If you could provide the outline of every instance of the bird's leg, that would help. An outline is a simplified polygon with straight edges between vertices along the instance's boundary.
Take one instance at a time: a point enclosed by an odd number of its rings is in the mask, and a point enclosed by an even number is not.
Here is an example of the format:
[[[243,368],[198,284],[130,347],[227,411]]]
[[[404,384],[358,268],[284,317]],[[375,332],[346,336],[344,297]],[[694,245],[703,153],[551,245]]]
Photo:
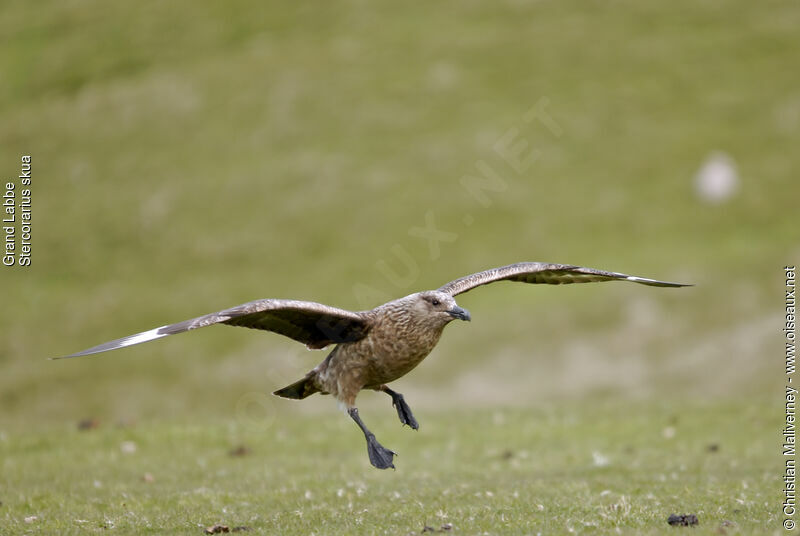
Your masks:
[[[348,413],[351,417],[361,429],[364,434],[366,439],[369,458],[372,465],[377,468],[381,469],[394,468],[393,461],[393,457],[397,454],[392,451],[382,446],[376,439],[373,433],[365,426],[360,417],[357,408],[353,407],[348,409]]]
[[[401,423],[409,426],[416,431],[419,427],[419,426],[402,394],[395,392],[386,385],[380,385],[379,390],[386,393],[391,396],[393,405],[396,409]]]

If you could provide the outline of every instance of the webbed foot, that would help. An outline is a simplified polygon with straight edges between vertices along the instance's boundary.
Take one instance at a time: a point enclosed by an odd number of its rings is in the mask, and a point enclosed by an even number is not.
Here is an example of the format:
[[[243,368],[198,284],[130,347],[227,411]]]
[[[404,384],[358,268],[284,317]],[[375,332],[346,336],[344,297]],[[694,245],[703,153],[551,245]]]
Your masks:
[[[353,407],[348,409],[348,413],[361,429],[364,434],[367,444],[368,455],[371,463],[374,467],[381,469],[394,468],[393,459],[396,453],[384,447],[378,442],[373,433],[367,429],[360,417],[357,408]]]
[[[384,447],[378,442],[374,435],[370,435],[366,437],[367,441],[367,448],[370,461],[373,466],[379,469],[395,468],[393,464],[393,458],[397,454],[391,450]]]
[[[404,399],[403,395],[395,392],[392,398],[392,405],[396,408],[399,419],[402,424],[410,426],[413,430],[418,430],[419,426],[410,408]]]

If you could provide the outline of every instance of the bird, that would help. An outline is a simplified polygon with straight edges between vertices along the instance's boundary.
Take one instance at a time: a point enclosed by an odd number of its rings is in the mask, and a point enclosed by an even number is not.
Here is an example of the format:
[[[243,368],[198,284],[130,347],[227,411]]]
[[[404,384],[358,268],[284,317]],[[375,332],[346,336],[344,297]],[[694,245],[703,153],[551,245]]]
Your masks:
[[[369,462],[378,469],[394,468],[395,452],[381,445],[362,420],[355,402],[359,392],[366,389],[383,392],[390,397],[401,423],[417,431],[419,425],[403,395],[390,388],[388,384],[406,375],[428,356],[438,342],[445,327],[454,320],[471,321],[471,313],[456,303],[455,296],[493,282],[505,281],[553,285],[610,281],[625,281],[659,287],[683,287],[691,285],[663,281],[573,265],[532,262],[520,262],[479,272],[456,279],[434,290],[421,291],[383,304],[369,310],[355,312],[314,302],[284,299],[260,299],[177,323],[163,326],[104,343],[82,351],[53,359],[73,358],[118,349],[217,324],[243,327],[274,332],[305,344],[310,349],[320,349],[335,345],[324,360],[299,380],[273,392],[280,397],[300,400],[317,393],[332,395],[360,429],[366,439]]]

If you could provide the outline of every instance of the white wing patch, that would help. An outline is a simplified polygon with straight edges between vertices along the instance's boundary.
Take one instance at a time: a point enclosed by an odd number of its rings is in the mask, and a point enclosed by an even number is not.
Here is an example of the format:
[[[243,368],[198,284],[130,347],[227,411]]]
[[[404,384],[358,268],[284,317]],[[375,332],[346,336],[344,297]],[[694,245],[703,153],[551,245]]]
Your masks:
[[[65,356],[53,358],[51,359],[62,359],[88,355],[138,344],[161,338],[170,334],[168,332],[160,333],[160,331],[169,326],[162,326],[150,330],[111,341],[102,344],[83,351]]]
[[[646,283],[663,284],[666,286],[676,286],[678,285],[663,282],[658,280],[651,279],[634,276],[627,276],[625,279],[632,282],[643,283],[648,284]]]
[[[167,326],[161,326],[153,329],[123,338],[118,340],[116,347],[125,347],[157,339],[166,336],[166,333],[159,333],[159,330]]]

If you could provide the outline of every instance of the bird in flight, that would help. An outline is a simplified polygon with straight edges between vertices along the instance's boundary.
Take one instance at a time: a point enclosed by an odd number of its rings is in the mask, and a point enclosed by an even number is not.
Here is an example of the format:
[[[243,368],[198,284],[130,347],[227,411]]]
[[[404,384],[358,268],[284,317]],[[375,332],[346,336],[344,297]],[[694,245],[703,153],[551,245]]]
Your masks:
[[[311,349],[321,349],[333,344],[334,348],[322,362],[298,381],[274,392],[278,396],[291,399],[303,399],[315,393],[333,395],[365,435],[369,460],[374,467],[381,469],[394,468],[393,459],[396,453],[382,446],[360,418],[355,402],[358,393],[365,389],[381,391],[390,396],[401,423],[416,430],[419,426],[403,396],[388,387],[389,383],[403,376],[416,367],[435,347],[446,325],[455,320],[471,321],[470,313],[457,305],[454,296],[495,281],[511,281],[541,284],[565,284],[610,281],[628,281],[656,287],[674,287],[691,286],[572,265],[522,262],[480,272],[454,280],[435,290],[422,291],[389,302],[367,311],[353,312],[313,302],[281,299],[261,299],[174,324],[163,326],[108,342],[73,354],[53,359],[73,358],[117,349],[216,324],[238,326],[275,332],[305,344]]]

